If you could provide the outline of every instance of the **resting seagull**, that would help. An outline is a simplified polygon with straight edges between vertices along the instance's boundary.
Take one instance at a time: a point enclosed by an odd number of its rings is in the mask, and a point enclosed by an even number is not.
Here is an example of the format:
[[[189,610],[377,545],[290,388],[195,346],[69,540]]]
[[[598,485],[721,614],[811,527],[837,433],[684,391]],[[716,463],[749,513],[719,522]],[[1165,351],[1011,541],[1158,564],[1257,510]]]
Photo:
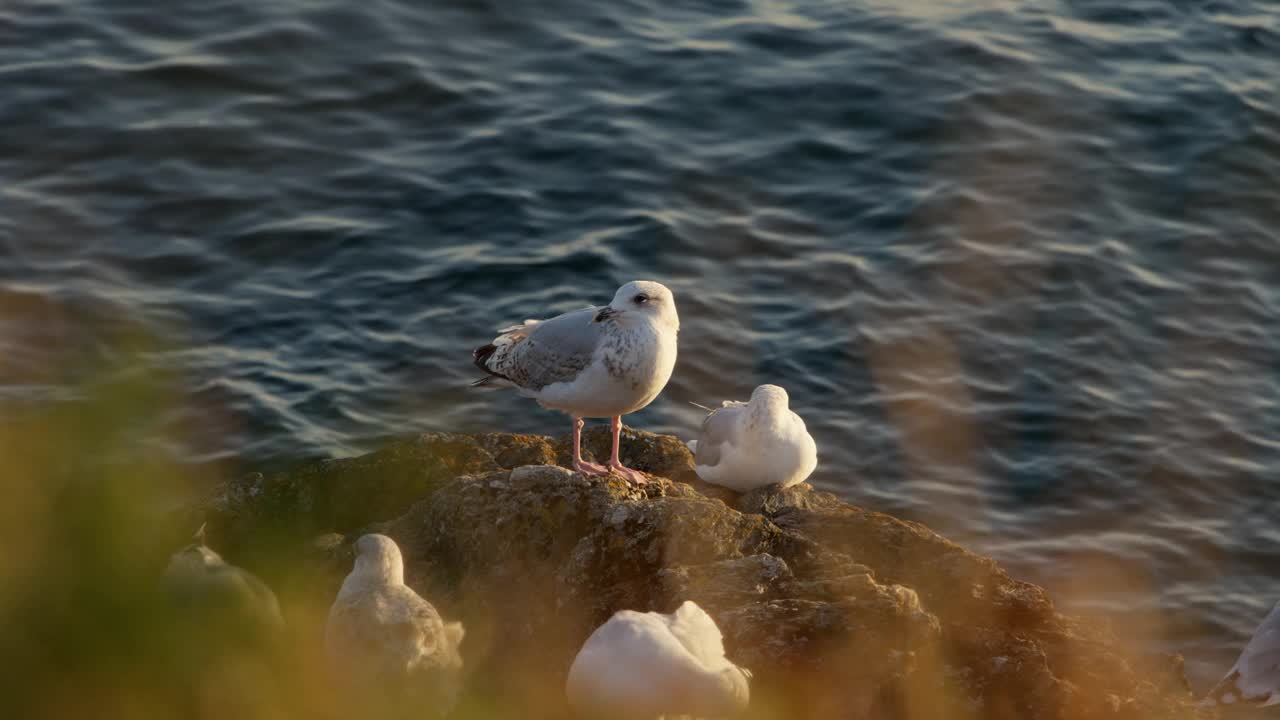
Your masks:
[[[219,554],[206,545],[205,528],[203,524],[193,538],[193,542],[172,556],[164,574],[164,581],[170,598],[179,608],[197,613],[224,631],[243,630],[245,634],[260,632],[270,633],[283,627],[283,621],[277,597],[267,584],[248,571],[227,563]],[[214,618],[225,620],[226,626],[214,622]]]
[[[742,492],[773,484],[789,487],[805,480],[815,469],[817,462],[816,444],[801,418],[789,408],[789,395],[780,386],[765,384],[755,388],[749,402],[725,401],[720,408],[711,411],[703,423],[699,438],[688,443],[695,454],[695,471],[704,481]]]
[[[624,466],[619,459],[621,416],[643,409],[657,397],[669,380],[676,360],[679,322],[672,292],[658,282],[634,281],[621,286],[608,306],[585,308],[542,321],[531,320],[503,329],[493,342],[473,351],[474,363],[489,376],[473,384],[477,386],[514,386],[524,396],[534,398],[543,407],[568,413],[573,419],[573,470],[590,475],[606,475],[613,471],[637,484],[646,482],[642,473]],[[580,447],[583,418],[611,417],[612,449],[607,468],[582,460]]]
[[[620,611],[590,635],[570,668],[566,689],[569,702],[579,717],[637,720],[649,720],[664,716],[724,717],[742,712],[748,706],[750,672],[733,664],[725,656],[721,633],[714,620],[693,601],[685,601],[673,614],[643,613],[627,610]]]
[[[1209,692],[1204,701],[1204,705],[1249,705],[1268,706],[1280,704],[1280,601],[1262,622],[1227,675]]]
[[[360,690],[387,701],[410,700],[410,706],[425,705],[442,717],[452,709],[459,687],[462,662],[458,649],[465,633],[460,622],[445,623],[435,608],[404,583],[403,559],[397,544],[386,535],[368,534],[357,539],[355,567],[346,578],[329,613],[325,639],[326,650],[332,664]]]

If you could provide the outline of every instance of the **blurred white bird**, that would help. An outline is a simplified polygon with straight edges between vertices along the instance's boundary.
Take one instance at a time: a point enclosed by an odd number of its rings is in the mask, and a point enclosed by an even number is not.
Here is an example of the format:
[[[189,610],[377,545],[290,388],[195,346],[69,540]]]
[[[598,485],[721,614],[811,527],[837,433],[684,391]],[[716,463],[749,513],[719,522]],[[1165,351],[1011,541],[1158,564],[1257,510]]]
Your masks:
[[[353,571],[346,578],[331,609],[326,630],[326,650],[333,667],[341,671],[341,676],[353,685],[352,689],[410,714],[434,711],[437,716],[445,716],[457,700],[462,662],[458,647],[465,633],[460,622],[445,623],[433,606],[405,584],[401,551],[391,538],[376,533],[362,536],[355,544],[357,554]]]
[[[164,573],[164,580],[169,596],[178,610],[203,616],[201,622],[213,630],[236,631],[249,635],[274,631],[284,626],[277,596],[264,582],[250,572],[225,562],[221,556],[206,545],[203,524],[194,537],[194,541],[172,556]],[[214,616],[221,618],[221,622],[214,620]]]
[[[647,481],[641,472],[623,466],[619,457],[621,416],[643,409],[659,395],[669,380],[676,362],[679,321],[672,292],[660,283],[635,280],[619,288],[609,306],[585,308],[542,321],[530,320],[502,330],[492,343],[473,350],[474,363],[490,375],[472,384],[478,386],[512,386],[544,407],[568,413],[573,419],[573,470],[590,475],[606,475],[613,471],[639,485]],[[580,439],[584,418],[610,417],[613,436],[612,451],[607,468],[581,459]]]
[[[1262,622],[1227,675],[1206,695],[1203,705],[1249,705],[1268,706],[1280,704],[1280,601]]]
[[[817,466],[817,448],[802,419],[790,409],[788,393],[780,386],[765,384],[754,389],[749,402],[725,401],[720,408],[712,410],[703,423],[699,438],[688,443],[695,456],[695,471],[704,481],[742,492],[773,484],[787,487],[804,481]]]
[[[629,720],[648,720],[673,715],[688,715],[701,718],[733,716],[745,710],[749,702],[749,672],[726,659],[721,634],[713,619],[692,601],[685,601],[672,615],[621,610],[591,634],[571,666],[566,687],[568,699],[578,717]]]

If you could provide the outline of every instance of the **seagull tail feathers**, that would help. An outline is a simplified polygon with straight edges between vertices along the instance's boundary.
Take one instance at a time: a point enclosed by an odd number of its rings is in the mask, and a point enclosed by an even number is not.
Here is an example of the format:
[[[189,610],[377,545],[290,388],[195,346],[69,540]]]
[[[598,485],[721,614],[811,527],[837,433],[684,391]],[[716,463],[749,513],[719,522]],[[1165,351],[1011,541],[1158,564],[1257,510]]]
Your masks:
[[[515,383],[505,376],[492,370],[488,364],[490,360],[499,349],[496,344],[489,344],[473,350],[473,361],[475,366],[489,375],[471,383],[472,387],[498,388],[505,387],[514,387]]]

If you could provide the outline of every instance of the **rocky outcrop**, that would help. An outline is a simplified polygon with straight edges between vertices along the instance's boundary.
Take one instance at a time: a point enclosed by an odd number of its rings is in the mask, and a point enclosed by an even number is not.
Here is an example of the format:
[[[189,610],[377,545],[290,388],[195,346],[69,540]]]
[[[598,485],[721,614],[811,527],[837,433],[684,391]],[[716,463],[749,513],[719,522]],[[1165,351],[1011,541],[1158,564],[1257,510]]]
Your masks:
[[[1141,661],[1120,652],[1106,632],[1060,615],[1042,588],[1011,579],[995,562],[967,551],[919,525],[849,505],[806,485],[737,495],[697,483],[688,449],[674,438],[627,430],[623,462],[656,476],[647,486],[632,486],[617,478],[588,478],[566,470],[568,441],[518,435],[425,435],[359,458],[325,462],[268,477],[256,474],[231,483],[205,508],[212,536],[246,556],[267,537],[298,550],[293,562],[310,572],[308,592],[331,593],[350,565],[349,542],[362,531],[377,530],[396,539],[406,559],[408,582],[450,617],[462,619],[469,630],[463,648],[472,699],[494,717],[565,717],[562,686],[573,656],[592,629],[621,608],[670,612],[685,598],[697,601],[719,622],[730,658],[754,671],[752,716],[795,718],[1082,720],[1097,718],[1173,719],[1197,717],[1175,659]],[[586,452],[602,458],[609,447],[606,428],[586,433]]]

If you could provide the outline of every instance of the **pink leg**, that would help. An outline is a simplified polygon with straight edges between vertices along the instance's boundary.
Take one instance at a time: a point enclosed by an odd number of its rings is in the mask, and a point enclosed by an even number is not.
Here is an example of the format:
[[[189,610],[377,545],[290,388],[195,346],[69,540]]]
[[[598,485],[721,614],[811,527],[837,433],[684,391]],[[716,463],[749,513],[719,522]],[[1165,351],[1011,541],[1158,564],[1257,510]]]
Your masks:
[[[634,484],[644,484],[648,482],[644,474],[638,471],[624,466],[619,459],[620,436],[622,425],[621,416],[615,416],[611,419],[612,435],[612,446],[611,455],[608,466],[610,470],[620,475]]]
[[[582,418],[573,418],[573,455],[572,466],[574,470],[588,476],[604,476],[609,474],[608,468],[594,463],[587,462],[582,459],[580,450],[581,432],[584,422]]]

